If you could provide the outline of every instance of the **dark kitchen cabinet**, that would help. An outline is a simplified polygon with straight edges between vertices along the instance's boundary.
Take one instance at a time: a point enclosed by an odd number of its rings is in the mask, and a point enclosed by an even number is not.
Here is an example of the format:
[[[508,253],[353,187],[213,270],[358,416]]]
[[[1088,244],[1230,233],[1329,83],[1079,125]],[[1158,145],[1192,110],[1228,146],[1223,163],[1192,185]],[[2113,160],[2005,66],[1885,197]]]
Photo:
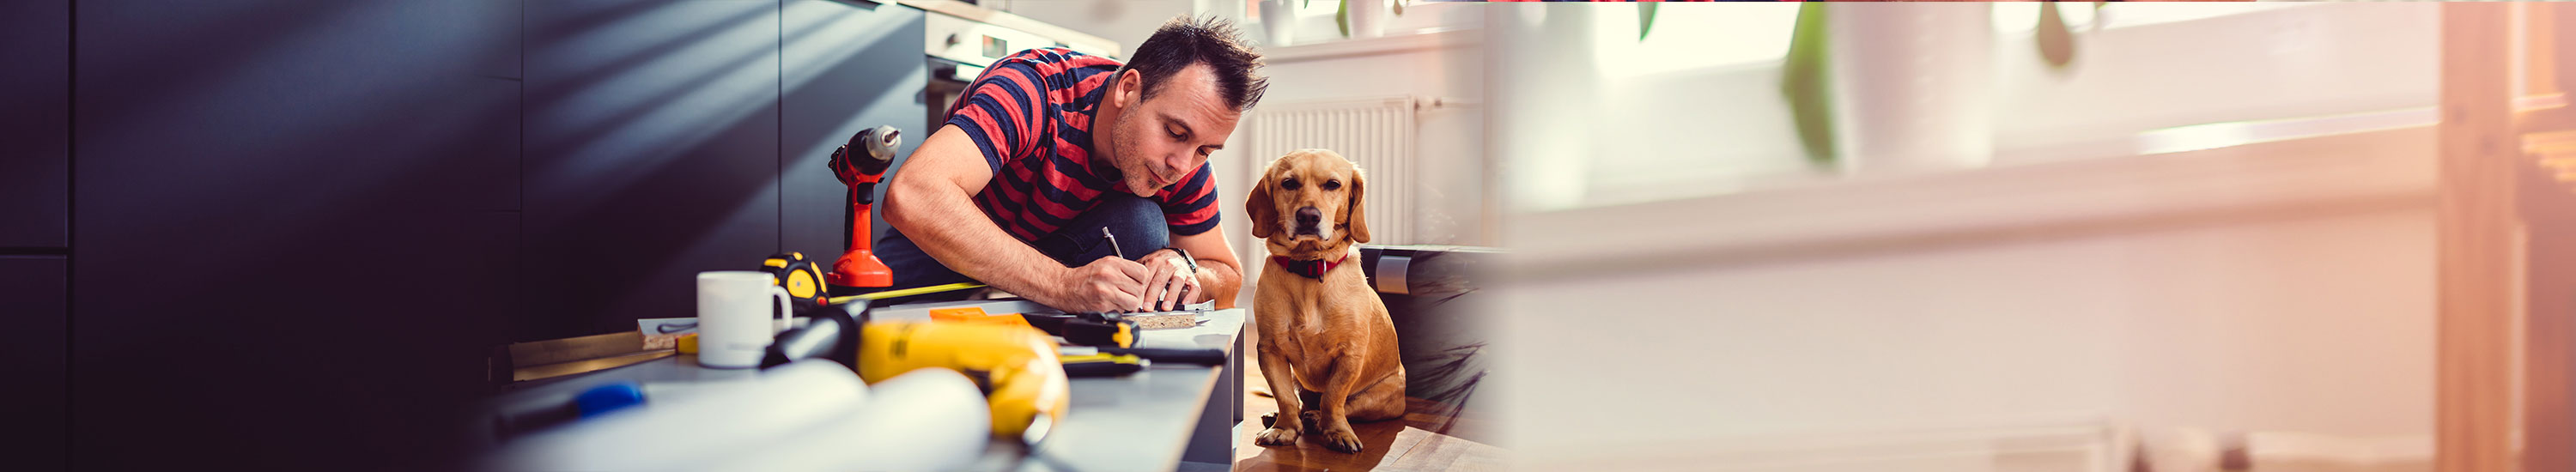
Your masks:
[[[897,6],[817,0],[799,0],[788,3],[790,36],[784,47],[786,86],[781,103],[786,152],[782,157],[784,250],[801,252],[826,265],[844,250],[844,212],[847,188],[828,171],[828,155],[861,129],[890,124],[902,130],[904,142],[898,154],[897,166],[933,131],[924,120],[926,111],[920,94],[927,82],[927,68],[923,59],[924,39],[923,11]],[[873,218],[873,235],[885,235],[883,218]],[[885,188],[879,186],[875,193],[881,197]]]

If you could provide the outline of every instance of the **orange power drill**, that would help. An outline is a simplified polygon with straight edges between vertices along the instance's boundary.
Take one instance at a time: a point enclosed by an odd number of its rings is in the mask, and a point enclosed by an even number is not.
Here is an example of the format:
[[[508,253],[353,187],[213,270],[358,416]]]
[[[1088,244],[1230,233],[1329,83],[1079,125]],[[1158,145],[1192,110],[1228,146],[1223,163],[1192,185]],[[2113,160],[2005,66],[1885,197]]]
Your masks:
[[[888,169],[901,143],[900,130],[891,126],[881,126],[860,131],[833,153],[828,163],[837,178],[849,188],[845,223],[847,239],[844,253],[833,264],[825,280],[831,285],[851,287],[887,287],[892,285],[891,269],[871,253],[872,240],[870,211],[874,202],[874,191]]]

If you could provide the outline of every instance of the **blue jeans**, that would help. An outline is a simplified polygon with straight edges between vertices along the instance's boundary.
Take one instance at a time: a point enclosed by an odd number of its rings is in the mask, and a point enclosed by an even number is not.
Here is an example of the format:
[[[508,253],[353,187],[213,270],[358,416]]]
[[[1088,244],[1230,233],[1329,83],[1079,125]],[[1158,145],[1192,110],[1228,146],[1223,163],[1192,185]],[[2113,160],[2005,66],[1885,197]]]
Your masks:
[[[1077,267],[1101,258],[1122,254],[1133,260],[1170,245],[1170,234],[1160,204],[1128,194],[1106,193],[1094,207],[1076,217],[1062,228],[1027,244],[1067,267]],[[874,252],[893,271],[893,285],[888,289],[897,289],[976,281],[953,270],[928,255],[906,236],[889,227],[887,233],[876,241]],[[1116,235],[1117,248],[1113,250],[1102,237],[1103,228]]]

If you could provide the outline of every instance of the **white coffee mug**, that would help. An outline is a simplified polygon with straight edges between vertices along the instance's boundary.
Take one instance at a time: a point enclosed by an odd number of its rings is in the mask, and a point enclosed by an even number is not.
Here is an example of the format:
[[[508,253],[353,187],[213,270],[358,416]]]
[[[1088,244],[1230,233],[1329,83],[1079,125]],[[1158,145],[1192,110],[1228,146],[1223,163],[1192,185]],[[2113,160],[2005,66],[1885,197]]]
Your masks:
[[[792,306],[792,297],[775,283],[772,274],[755,271],[711,271],[698,274],[698,363],[705,367],[734,368],[757,367],[776,334],[787,326]],[[766,299],[775,299],[776,305],[774,312]]]

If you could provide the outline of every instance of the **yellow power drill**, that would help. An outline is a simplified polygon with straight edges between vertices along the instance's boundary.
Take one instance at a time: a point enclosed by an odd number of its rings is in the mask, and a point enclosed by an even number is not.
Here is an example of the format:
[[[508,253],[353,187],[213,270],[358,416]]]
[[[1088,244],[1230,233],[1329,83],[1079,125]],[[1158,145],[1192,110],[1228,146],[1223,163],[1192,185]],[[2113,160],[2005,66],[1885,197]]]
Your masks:
[[[852,367],[865,383],[877,383],[920,368],[943,368],[956,370],[975,380],[988,399],[994,433],[1034,445],[1062,420],[1069,403],[1069,382],[1057,353],[1059,347],[1048,334],[1029,326],[982,323],[943,323],[924,320],[864,321],[851,315],[865,316],[870,301],[862,299],[834,309],[814,310],[814,319],[805,326],[782,333],[772,345],[763,368],[805,358],[824,357]]]

